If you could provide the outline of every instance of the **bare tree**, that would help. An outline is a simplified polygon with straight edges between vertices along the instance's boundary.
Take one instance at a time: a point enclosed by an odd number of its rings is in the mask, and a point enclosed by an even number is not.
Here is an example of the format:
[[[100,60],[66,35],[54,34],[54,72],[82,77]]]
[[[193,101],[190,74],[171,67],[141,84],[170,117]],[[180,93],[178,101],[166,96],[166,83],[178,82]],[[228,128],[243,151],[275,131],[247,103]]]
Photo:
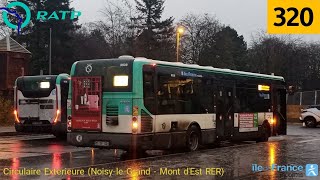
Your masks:
[[[1,39],[7,35],[9,35],[10,31],[10,29],[5,25],[3,21],[0,23],[0,39]],[[7,0],[4,0],[0,1],[0,7],[6,7],[7,5]],[[0,13],[0,19],[3,19],[1,10]]]
[[[201,53],[204,47],[213,41],[214,41],[214,35],[218,32],[224,27],[222,25],[214,16],[207,14],[202,15],[196,14],[189,13],[178,23],[183,26],[184,26],[186,30],[186,34],[183,35],[182,42],[182,58],[184,62],[189,63],[198,63],[200,59]]]
[[[127,0],[117,1],[116,3],[109,0],[106,0],[106,6],[100,11],[103,15],[104,19],[102,21],[96,22],[94,28],[99,29],[105,35],[105,39],[109,46],[108,46],[107,50],[109,55],[113,57],[119,56],[119,55],[128,53],[128,51],[130,55],[130,40],[135,34],[133,26],[134,22],[133,23],[134,17],[133,19],[135,13],[132,5]]]
[[[292,85],[299,87],[303,87],[304,81],[311,78],[319,78],[319,72],[317,72],[319,65],[320,60],[317,54],[318,54],[317,50],[319,49],[318,45],[316,44],[311,45],[303,42],[298,38],[293,38],[289,36],[283,36],[267,35],[262,33],[253,40],[250,49],[248,50],[247,61],[246,63],[248,66],[247,70],[249,71],[262,73],[267,74],[273,73],[276,75],[284,76],[286,80],[287,84]]]

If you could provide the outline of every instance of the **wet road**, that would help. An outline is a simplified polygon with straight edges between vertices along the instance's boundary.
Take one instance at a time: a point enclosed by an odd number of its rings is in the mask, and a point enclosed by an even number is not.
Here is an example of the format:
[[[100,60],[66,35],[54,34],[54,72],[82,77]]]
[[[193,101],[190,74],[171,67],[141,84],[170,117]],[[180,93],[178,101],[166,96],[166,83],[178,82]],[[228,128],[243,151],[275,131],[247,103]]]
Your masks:
[[[320,179],[320,176],[316,177],[306,177],[305,169],[302,171],[295,171],[285,172],[284,169],[272,170],[267,168],[285,168],[281,166],[297,167],[301,165],[304,169],[306,164],[320,164],[320,128],[311,129],[305,128],[300,125],[288,125],[288,136],[272,137],[268,143],[243,142],[241,143],[224,143],[220,148],[205,149],[192,153],[167,153],[159,151],[150,151],[148,155],[135,160],[131,160],[123,152],[114,150],[105,150],[86,148],[79,148],[70,146],[64,141],[55,139],[52,135],[28,135],[0,137],[0,179],[88,179],[89,174],[91,179],[105,179],[109,178],[116,179],[195,179],[309,179]],[[21,176],[13,174],[9,175],[11,170],[18,170],[16,169],[34,171],[30,174],[36,174],[35,171],[40,170],[40,176],[36,175],[29,175]],[[71,176],[67,175],[59,175],[60,171],[53,172],[56,170],[65,170],[72,169],[76,175]]]

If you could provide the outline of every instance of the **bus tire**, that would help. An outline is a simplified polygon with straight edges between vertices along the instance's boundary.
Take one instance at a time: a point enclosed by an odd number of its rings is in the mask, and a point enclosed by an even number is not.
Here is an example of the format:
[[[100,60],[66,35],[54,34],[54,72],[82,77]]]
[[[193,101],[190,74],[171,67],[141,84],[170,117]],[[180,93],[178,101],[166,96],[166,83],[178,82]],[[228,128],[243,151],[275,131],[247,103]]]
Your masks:
[[[192,126],[188,128],[186,136],[186,146],[188,151],[195,151],[199,148],[200,142],[201,138],[200,140],[201,135],[200,137],[200,131],[198,127],[194,125],[192,125]]]
[[[24,131],[23,127],[19,126],[15,126],[15,128],[16,132],[20,132],[18,133],[24,132]]]
[[[308,116],[310,117],[306,117],[305,119],[305,123],[306,127],[311,128],[315,128],[317,125],[315,118]]]
[[[262,127],[261,125],[262,130],[261,135],[257,140],[256,142],[267,142],[270,136],[271,128],[269,124],[267,123],[263,123]]]
[[[63,140],[67,139],[67,134],[52,134],[57,138],[55,139]]]

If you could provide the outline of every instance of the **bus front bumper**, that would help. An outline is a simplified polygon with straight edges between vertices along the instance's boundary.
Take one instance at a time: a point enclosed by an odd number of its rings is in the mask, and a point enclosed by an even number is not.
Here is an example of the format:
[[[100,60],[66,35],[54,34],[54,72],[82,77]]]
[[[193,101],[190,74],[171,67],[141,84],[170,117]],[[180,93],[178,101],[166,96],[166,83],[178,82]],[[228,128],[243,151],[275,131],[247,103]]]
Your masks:
[[[67,134],[67,140],[69,144],[80,147],[94,147],[98,148],[115,149],[122,149],[126,150],[133,149],[152,149],[152,144],[153,134],[123,134],[101,133],[96,133],[76,132],[72,132]]]
[[[23,132],[38,133],[36,132],[43,133],[51,133],[52,129],[52,125],[47,123],[37,124],[28,124],[16,123],[15,121],[15,128],[17,132]]]

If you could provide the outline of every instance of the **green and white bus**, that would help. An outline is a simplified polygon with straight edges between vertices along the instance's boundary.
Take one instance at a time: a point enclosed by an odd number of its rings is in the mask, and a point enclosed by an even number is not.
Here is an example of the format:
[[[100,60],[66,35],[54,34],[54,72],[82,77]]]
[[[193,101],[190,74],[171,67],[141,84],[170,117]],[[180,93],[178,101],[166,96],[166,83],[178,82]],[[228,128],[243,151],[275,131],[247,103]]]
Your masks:
[[[283,77],[208,67],[179,63],[151,60],[144,58],[134,58],[130,56],[122,56],[116,59],[87,60],[75,62],[71,70],[71,82],[68,99],[70,105],[68,111],[68,141],[71,145],[86,147],[112,148],[128,150],[136,149],[140,150],[186,148],[191,151],[197,150],[200,145],[216,144],[224,140],[241,140],[267,141],[270,136],[275,135],[286,134],[286,93],[285,82]]]
[[[58,75],[52,75],[30,76],[22,76],[17,78],[15,83],[14,94],[14,104],[15,126],[17,132],[52,132],[56,136],[65,136],[67,132],[67,101],[69,85],[70,78],[68,74],[62,74]]]

